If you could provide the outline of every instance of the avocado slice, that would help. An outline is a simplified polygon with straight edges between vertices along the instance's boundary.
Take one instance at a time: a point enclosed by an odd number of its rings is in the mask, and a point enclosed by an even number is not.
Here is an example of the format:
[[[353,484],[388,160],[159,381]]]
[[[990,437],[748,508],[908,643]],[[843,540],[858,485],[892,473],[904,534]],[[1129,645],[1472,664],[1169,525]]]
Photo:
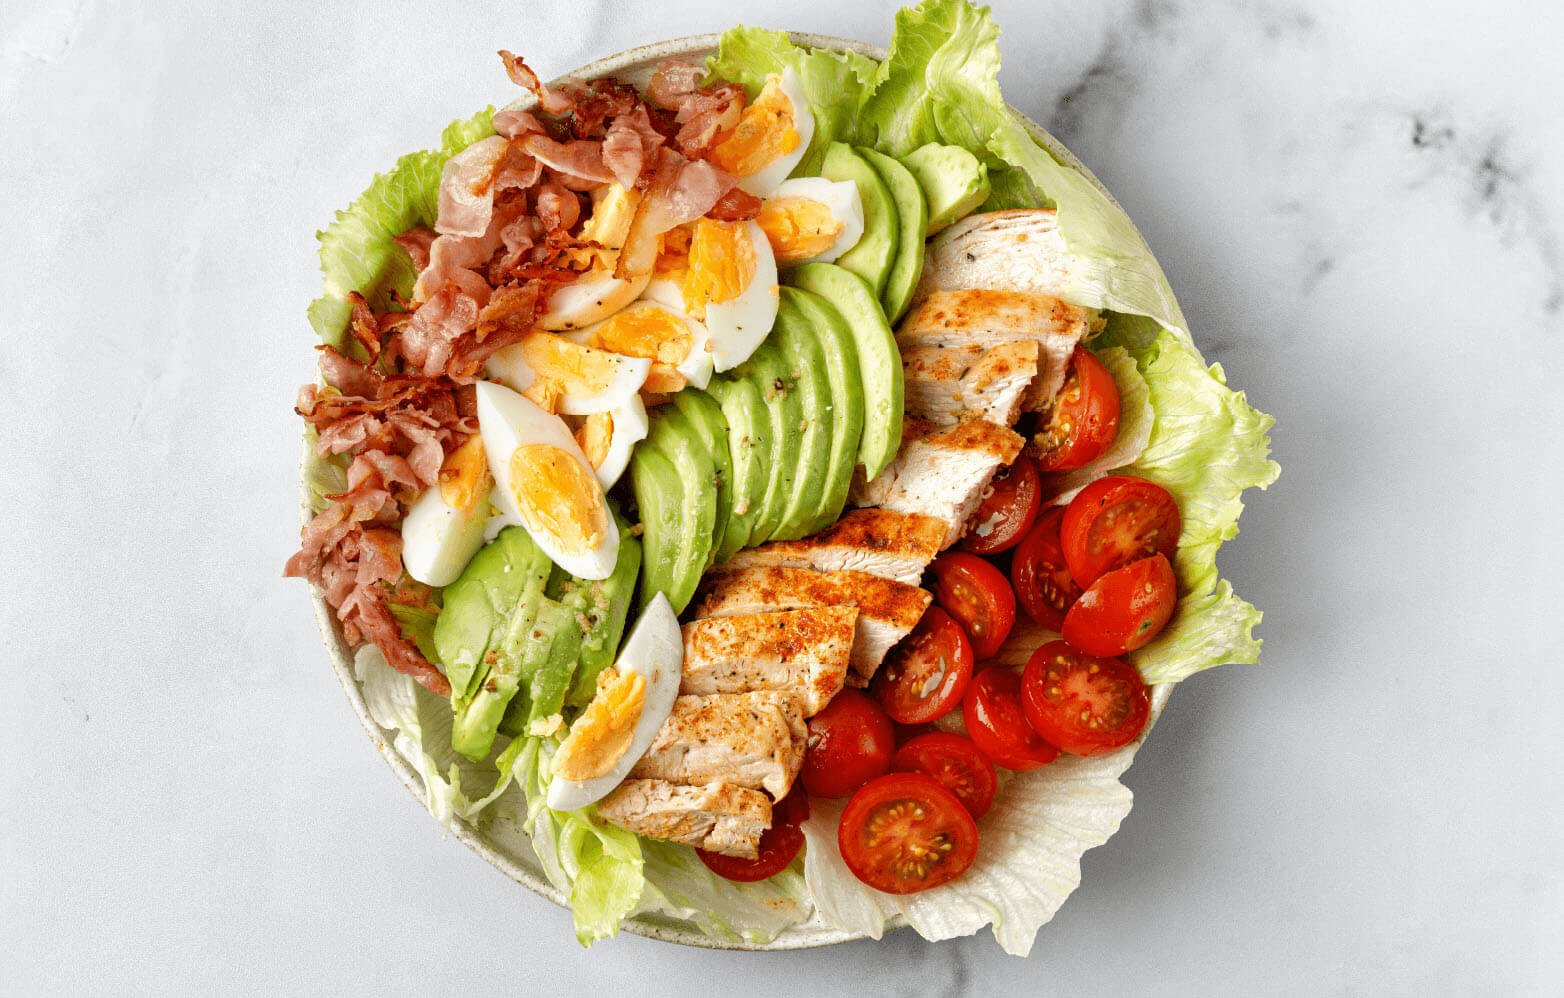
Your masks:
[[[971,213],[987,200],[991,192],[987,166],[970,151],[962,147],[931,143],[914,150],[901,158],[901,162],[915,177],[928,203],[928,219],[926,235],[931,236]]]
[[[814,293],[798,288],[788,288],[783,293],[791,295],[796,305],[815,332],[817,341],[825,356],[829,390],[833,400],[831,442],[826,483],[821,492],[818,514],[805,533],[812,534],[836,522],[845,505],[864,427],[864,389],[851,328],[829,301]]]
[[[809,319],[797,301],[798,289],[782,288],[780,294],[778,318],[773,334],[795,377],[795,392],[802,417],[797,429],[800,439],[796,469],[781,520],[770,536],[774,539],[795,539],[805,536],[818,515],[829,472],[832,437],[832,411],[836,401],[832,396],[825,354]]]
[[[760,391],[751,381],[734,377],[717,377],[711,382],[709,389],[720,404],[729,428],[728,448],[731,464],[732,503],[726,530],[716,554],[716,561],[724,561],[751,543],[754,525],[763,511],[765,493],[769,480],[768,464],[770,460],[772,433],[769,413]]]
[[[641,576],[639,603],[643,608],[657,592],[667,592],[672,586],[674,563],[683,540],[681,533],[683,524],[684,485],[671,461],[659,451],[641,441],[632,453],[629,469],[632,491],[635,497],[643,529]]]
[[[711,555],[716,511],[716,471],[710,454],[705,449],[699,435],[676,407],[662,406],[654,417],[648,437],[639,445],[661,453],[671,463],[682,486],[682,502],[680,508],[679,543],[671,548],[666,594],[676,613],[681,612],[693,596]],[[643,593],[643,606],[651,596]]]
[[[702,390],[691,387],[674,394],[672,402],[675,408],[683,415],[697,435],[701,446],[712,461],[715,473],[716,497],[716,515],[712,535],[712,547],[705,567],[710,567],[723,544],[732,505],[732,463],[728,445],[729,428],[721,407],[713,397]]]
[[[771,449],[766,467],[767,485],[761,510],[752,528],[747,544],[755,545],[772,539],[781,523],[791,496],[798,465],[802,435],[798,430],[805,417],[797,389],[798,376],[790,360],[783,353],[777,336],[771,335],[739,369],[758,391],[767,409],[771,431]]]
[[[567,601],[545,606],[553,631],[547,652],[531,671],[528,723],[543,722],[562,711],[567,693],[571,688],[584,636],[581,624],[581,609],[574,601]],[[541,631],[545,623],[541,612],[537,628]]]
[[[879,174],[889,192],[896,210],[898,222],[898,250],[879,300],[891,325],[896,323],[909,305],[922,273],[924,264],[924,241],[928,218],[928,207],[919,184],[911,172],[897,160],[871,149],[859,147],[858,151]]]
[[[467,699],[486,676],[489,666],[484,660],[488,652],[499,647],[510,627],[527,627],[552,565],[521,526],[510,526],[476,553],[456,580],[443,590],[443,608],[433,628],[433,640],[439,661],[451,683],[453,702]]]
[[[871,287],[876,298],[884,289],[897,256],[899,235],[899,222],[891,194],[879,174],[866,159],[845,143],[833,142],[828,149],[820,174],[831,181],[851,180],[857,184],[864,213],[864,234],[853,247],[835,261],[838,265],[862,277]]]
[[[783,278],[789,284],[817,294],[829,301],[851,328],[862,378],[865,413],[858,457],[868,479],[876,477],[894,458],[901,442],[904,402],[903,373],[899,350],[890,326],[870,286],[855,274],[833,264],[809,263],[789,270]]]
[[[583,706],[595,695],[597,675],[615,660],[626,626],[628,614],[642,559],[642,541],[630,533],[629,523],[615,511],[620,530],[620,547],[614,570],[608,579],[599,581],[580,581],[580,588],[576,590],[582,612],[591,626],[583,636],[577,673],[567,700],[570,705]]]

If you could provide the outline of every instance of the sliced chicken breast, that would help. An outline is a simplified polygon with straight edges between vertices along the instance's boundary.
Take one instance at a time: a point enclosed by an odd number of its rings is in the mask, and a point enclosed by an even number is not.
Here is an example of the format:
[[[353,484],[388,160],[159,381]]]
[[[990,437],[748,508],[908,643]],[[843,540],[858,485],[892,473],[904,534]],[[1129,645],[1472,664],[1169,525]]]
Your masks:
[[[819,712],[842,689],[848,668],[859,609],[851,605],[813,607],[698,620],[683,626],[684,654],[680,692],[687,694],[736,693],[753,690],[773,690],[798,695],[806,717]]]
[[[989,347],[977,344],[945,347],[915,347],[902,352],[906,414],[942,425],[953,425],[964,420],[979,419],[1006,426],[1013,424],[1022,410],[1027,391],[1038,375],[1041,347],[1037,340],[1018,340]]]
[[[712,569],[713,574],[760,567],[794,567],[826,572],[854,570],[914,585],[941,548],[947,529],[945,522],[936,518],[881,509],[858,509],[847,512],[835,524],[808,538],[790,541],[775,541],[740,552]]]
[[[970,215],[942,231],[928,243],[924,269],[913,299],[918,300],[934,292],[970,288],[994,288],[1063,297],[1068,293],[1079,259],[1070,253],[1057,229],[1057,213],[1051,209],[1016,209]]]
[[[788,793],[801,763],[807,736],[802,700],[793,694],[771,691],[678,696],[671,714],[659,730],[650,747],[629,773],[630,778],[660,779],[683,784],[702,784],[721,781],[752,789],[766,789],[776,800]]]
[[[887,652],[915,627],[932,600],[932,594],[915,586],[857,571],[820,572],[792,567],[753,567],[711,576],[698,597],[694,613],[698,619],[718,618],[810,607],[854,606],[857,611],[847,685],[864,686],[871,679]]]
[[[661,780],[628,779],[596,805],[602,818],[641,836],[667,840],[726,855],[751,859],[757,856],[759,839],[772,822],[772,801],[764,793],[727,783],[714,783],[698,786],[680,785]]]
[[[1019,291],[984,289],[966,289],[934,292],[917,304],[903,321],[895,336],[904,354],[922,348],[976,346],[993,347],[1020,339],[1034,340],[1039,346],[1038,372],[1023,407],[1032,409],[1052,398],[1064,381],[1073,349],[1088,332],[1096,318],[1095,313],[1049,296]]]
[[[980,420],[969,421],[950,428],[941,428],[925,420],[908,419],[904,425],[903,442],[895,460],[872,482],[855,481],[849,498],[857,506],[876,506],[899,512],[935,517],[946,525],[941,547],[948,547],[959,539],[971,514],[975,511],[990,480],[1000,468],[1014,461],[1025,441],[1009,428]]]

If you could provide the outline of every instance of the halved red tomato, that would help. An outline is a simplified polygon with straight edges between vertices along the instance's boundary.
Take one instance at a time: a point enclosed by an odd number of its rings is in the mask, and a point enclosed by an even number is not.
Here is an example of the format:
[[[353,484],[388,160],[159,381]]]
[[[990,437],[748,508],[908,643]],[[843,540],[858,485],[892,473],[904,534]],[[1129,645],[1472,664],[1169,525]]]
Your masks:
[[[843,813],[838,832],[838,847],[847,866],[864,884],[890,894],[908,894],[945,884],[965,871],[975,859],[979,834],[973,818],[955,796],[932,778],[921,773],[892,773],[871,781],[854,794]]]
[[[892,651],[874,679],[872,688],[890,718],[900,724],[921,724],[933,721],[959,704],[974,667],[974,652],[966,633],[959,623],[938,606],[930,606],[916,629]]]
[[[1043,511],[1014,554],[1011,566],[1011,575],[1018,603],[1023,611],[1038,625],[1056,631],[1061,627],[1066,612],[1082,592],[1066,565],[1060,539],[1060,526],[1065,510],[1064,506],[1055,506]]]
[[[1099,576],[1157,552],[1172,558],[1182,529],[1177,501],[1163,487],[1145,479],[1129,476],[1108,476],[1089,484],[1067,505],[1061,524],[1061,547],[1073,578],[1083,588],[1090,586]]]
[[[771,827],[762,833],[756,859],[747,859],[696,849],[699,859],[713,872],[731,881],[748,883],[769,878],[787,868],[803,846],[804,838],[800,825],[809,817],[808,800],[803,788],[795,783],[793,790],[773,806]]]
[[[1157,554],[1102,575],[1087,589],[1066,614],[1061,631],[1062,636],[1073,646],[1092,655],[1119,655],[1142,647],[1158,634],[1171,618],[1177,604],[1177,586],[1173,569],[1165,556]]]
[[[992,555],[1015,546],[1032,525],[1040,508],[1041,484],[1035,461],[1023,454],[1011,465],[996,475],[976,511],[968,522],[962,544],[964,550],[981,555]]]
[[[869,780],[888,772],[895,747],[895,735],[890,719],[875,700],[856,689],[842,689],[823,710],[809,719],[806,749],[798,779],[810,796],[833,798],[845,797]]]
[[[1028,721],[1040,735],[1070,754],[1085,756],[1102,754],[1132,742],[1148,723],[1150,702],[1148,690],[1138,671],[1123,659],[1096,657],[1078,651],[1062,640],[1042,645],[1029,659],[1022,678],[1022,696]]]
[[[1034,452],[1038,455],[1039,471],[1056,472],[1081,468],[1105,452],[1113,443],[1117,435],[1120,412],[1120,395],[1112,374],[1096,356],[1082,346],[1076,346],[1065,383],[1043,417],[1041,428],[1033,440]]]
[[[971,640],[973,651],[978,661],[990,657],[999,650],[1014,624],[1016,605],[1015,595],[1004,575],[992,564],[974,555],[959,552],[945,554],[935,561],[932,568],[936,578],[935,593],[938,603],[965,628]]]
[[[993,667],[977,672],[969,686],[963,705],[963,717],[968,734],[978,749],[996,764],[1017,771],[1031,770],[1053,762],[1058,756],[1060,750],[1037,734],[1026,718],[1020,698],[1021,676],[1010,668]]]
[[[951,732],[936,731],[915,737],[899,748],[892,762],[892,772],[920,772],[933,778],[958,798],[974,819],[978,819],[991,807],[997,788],[997,779],[993,763],[979,751],[970,739]]]

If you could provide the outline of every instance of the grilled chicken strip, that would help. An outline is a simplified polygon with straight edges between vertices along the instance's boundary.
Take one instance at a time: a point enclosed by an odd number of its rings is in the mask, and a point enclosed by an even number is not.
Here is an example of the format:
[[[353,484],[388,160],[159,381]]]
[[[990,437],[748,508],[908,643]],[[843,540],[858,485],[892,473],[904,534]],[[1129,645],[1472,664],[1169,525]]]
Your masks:
[[[881,509],[856,509],[845,514],[837,523],[808,538],[790,541],[775,541],[739,552],[725,562],[712,567],[712,574],[759,567],[794,567],[826,572],[854,570],[914,585],[941,548],[948,528],[942,519]]]
[[[916,626],[932,599],[932,594],[915,586],[857,571],[820,572],[792,567],[754,567],[711,576],[703,587],[694,612],[698,619],[719,618],[801,608],[853,606],[857,611],[847,685],[866,686],[889,650]]]
[[[724,782],[697,786],[680,785],[661,780],[628,779],[596,805],[601,817],[638,835],[675,842],[726,855],[751,859],[757,856],[760,837],[772,823],[772,802],[764,793]]]
[[[1022,410],[1027,391],[1038,375],[1041,346],[1036,340],[1018,340],[989,347],[977,344],[943,347],[913,347],[902,352],[906,414],[948,426],[970,419],[981,419],[1004,426],[1013,424]]]
[[[634,766],[628,776],[696,785],[724,781],[750,789],[764,789],[780,800],[789,790],[801,764],[807,736],[802,700],[793,694],[773,691],[678,696],[671,714],[659,730],[646,754]]]
[[[1053,397],[1063,383],[1074,348],[1091,327],[1096,313],[1045,295],[1009,290],[970,289],[934,292],[913,307],[895,334],[904,354],[921,348],[982,346],[987,348],[1023,339],[1036,341],[1039,347],[1038,372],[1023,407],[1034,410]]]
[[[855,481],[849,499],[857,506],[876,506],[895,511],[936,517],[946,525],[941,547],[948,547],[959,539],[971,514],[975,511],[990,480],[1000,468],[1013,462],[1024,444],[1024,439],[1004,426],[977,420],[943,429],[925,420],[908,419],[904,425],[903,441],[896,458],[879,477],[870,482]]]
[[[1016,209],[970,215],[942,231],[928,243],[924,269],[913,299],[918,300],[934,292],[970,288],[989,288],[1029,292],[1057,297],[1065,296],[1080,260],[1069,252],[1057,229],[1057,213],[1051,209]]]
[[[772,690],[792,693],[800,697],[806,718],[819,712],[844,687],[859,609],[851,605],[814,607],[699,620],[683,626],[684,654],[680,692],[687,694],[737,693],[753,690]]]

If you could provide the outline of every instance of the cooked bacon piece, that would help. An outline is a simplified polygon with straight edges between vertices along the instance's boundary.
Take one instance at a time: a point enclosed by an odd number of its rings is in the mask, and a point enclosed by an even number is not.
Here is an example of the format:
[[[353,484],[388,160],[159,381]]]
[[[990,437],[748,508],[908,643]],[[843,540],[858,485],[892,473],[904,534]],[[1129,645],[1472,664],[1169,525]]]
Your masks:
[[[617,276],[643,272],[654,264],[657,247],[657,236],[675,227],[703,216],[735,185],[737,179],[702,160],[689,160],[666,145],[658,149],[655,168],[630,228],[616,270]]]
[[[372,363],[378,357],[382,348],[380,323],[367,301],[362,295],[355,291],[348,294],[347,299],[352,307],[350,330],[353,339],[363,347]]]
[[[480,310],[479,303],[471,296],[461,291],[452,282],[419,307],[412,319],[397,335],[400,353],[414,370],[428,377],[435,377],[445,372],[454,351],[456,342],[462,335],[475,328]]]
[[[492,119],[492,124],[497,133],[511,139],[515,139],[532,132],[545,133],[546,129],[531,112],[508,108],[495,112]]]
[[[352,620],[362,634],[377,645],[390,665],[398,671],[408,675],[436,696],[450,697],[451,689],[448,679],[423,656],[414,643],[403,636],[399,625],[386,606],[383,588],[361,590],[365,595],[355,602],[356,612]]]
[[[684,98],[697,90],[705,71],[701,66],[679,60],[666,60],[660,64],[651,77],[645,92],[646,99],[655,106],[668,110],[677,110]]]
[[[545,135],[530,134],[518,140],[526,152],[559,175],[558,179],[574,188],[579,184],[585,184],[588,188],[614,179],[614,173],[604,164],[602,140],[574,140],[567,142],[559,142]]]
[[[570,110],[571,102],[568,96],[541,83],[535,72],[530,69],[522,59],[505,50],[499,50],[499,55],[512,82],[536,94],[541,109],[550,114],[562,114]]]
[[[480,140],[454,156],[445,163],[438,192],[438,216],[434,227],[439,234],[480,237],[488,230],[493,212],[495,180],[510,147],[510,140],[497,134]]]
[[[415,271],[422,271],[428,264],[431,244],[436,239],[436,233],[427,227],[417,226],[394,238],[395,242],[407,251],[412,260]]]
[[[724,133],[737,126],[746,104],[744,89],[732,84],[725,84],[708,91],[698,91],[685,97],[676,114],[676,120],[681,126],[676,141],[686,153],[703,153]]]
[[[643,106],[638,106],[630,112],[616,116],[609,128],[603,144],[604,161],[623,187],[628,189],[634,186],[655,152],[666,140],[652,125],[647,109]]]
[[[581,204],[577,194],[550,179],[540,186],[535,194],[535,209],[538,219],[546,231],[562,229],[568,230],[574,227],[581,214]]]
[[[743,221],[755,218],[759,213],[763,203],[761,199],[737,187],[733,187],[725,193],[707,213],[708,217],[721,221]]]
[[[567,81],[558,88],[570,102],[570,133],[577,138],[602,138],[607,120],[628,114],[641,105],[640,96],[634,87],[613,77],[602,77],[585,82]]]

